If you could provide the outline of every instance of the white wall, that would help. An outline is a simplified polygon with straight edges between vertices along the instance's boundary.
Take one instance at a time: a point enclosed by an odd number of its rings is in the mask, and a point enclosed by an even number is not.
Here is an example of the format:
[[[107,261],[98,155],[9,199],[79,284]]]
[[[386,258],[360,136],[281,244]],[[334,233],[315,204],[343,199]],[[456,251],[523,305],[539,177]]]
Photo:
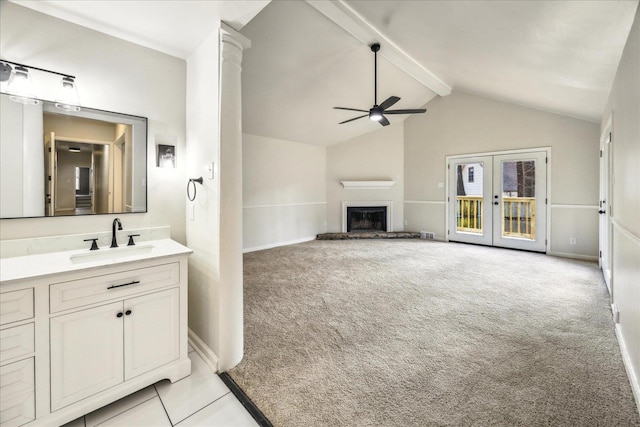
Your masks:
[[[367,134],[327,148],[327,232],[342,232],[342,201],[393,201],[393,231],[400,231],[404,230],[403,219],[403,203],[404,181],[403,169],[404,159],[404,129],[401,123],[384,127]],[[395,185],[388,189],[344,189],[340,181],[395,181]],[[380,126],[374,122],[370,126]]]
[[[243,247],[245,252],[262,249],[314,239],[317,234],[326,231],[326,148],[247,134],[243,134]]]
[[[640,8],[639,8],[620,62],[601,126],[604,131],[609,115],[613,116],[612,126],[613,140],[611,147],[612,152],[613,202],[612,216],[613,230],[612,283],[613,302],[619,309],[619,322],[616,327],[627,369],[629,373],[637,404],[640,408]]]
[[[219,161],[218,84],[219,46],[217,30],[209,36],[187,60],[187,119],[188,178],[196,178],[202,176],[206,178],[202,185],[197,184],[196,199],[192,202],[187,202],[188,220],[186,227],[187,245],[194,251],[189,260],[189,327],[217,356],[219,352],[218,332],[220,327],[219,310],[219,279],[220,259],[219,242],[220,238],[219,219],[220,215],[218,173],[213,181],[208,178],[208,164]]]
[[[189,177],[204,176],[203,185],[197,184],[196,200],[185,203],[188,212],[187,233],[187,245],[194,251],[189,261],[189,325],[197,340],[197,345],[213,369],[224,371],[233,367],[242,359],[243,350],[242,194],[241,79],[240,69],[243,47],[249,46],[249,41],[233,30],[218,22],[219,30],[213,32],[187,60],[187,139]],[[209,169],[213,163],[214,176],[210,176]]]
[[[550,252],[556,254],[597,259],[598,247],[599,130],[597,124],[465,93],[454,91],[450,96],[434,99],[426,105],[427,114],[410,116],[404,123],[405,139],[404,159],[405,163],[405,218],[409,230],[423,230],[435,232],[438,239],[446,238],[445,222],[446,206],[445,188],[440,188],[437,183],[445,183],[445,156],[542,147],[551,147],[550,167],[551,171],[551,233]],[[576,237],[577,245],[569,245],[570,237]]]
[[[107,230],[114,216],[120,216],[126,229],[166,225],[170,225],[173,238],[182,243],[186,242],[185,233],[184,191],[185,185],[185,105],[186,66],[185,61],[76,25],[42,14],[3,0],[1,4],[0,25],[0,50],[4,59],[75,75],[81,103],[88,107],[148,117],[148,137],[147,213],[119,215],[0,220],[0,234],[2,240],[90,232]],[[169,134],[177,145],[178,167],[174,169],[160,169],[155,167],[155,139]],[[50,86],[41,87],[40,96],[46,99],[55,99],[57,88],[57,77]]]

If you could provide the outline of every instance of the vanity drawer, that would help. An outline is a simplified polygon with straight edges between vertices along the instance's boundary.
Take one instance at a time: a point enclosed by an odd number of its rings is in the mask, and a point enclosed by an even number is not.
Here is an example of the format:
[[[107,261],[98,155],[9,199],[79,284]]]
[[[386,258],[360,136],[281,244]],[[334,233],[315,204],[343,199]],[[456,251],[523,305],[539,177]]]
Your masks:
[[[0,325],[2,325],[18,321],[29,319],[34,317],[34,297],[33,288],[32,288],[8,292],[0,294]]]
[[[50,285],[50,312],[53,313],[87,305],[124,297],[141,292],[178,284],[180,283],[180,266],[178,262],[174,262],[150,267],[130,270],[76,280],[58,283]]]
[[[34,326],[33,322],[28,324],[9,328],[0,331],[0,363],[4,362],[4,361],[33,353],[35,351],[34,330]]]
[[[16,362],[0,367],[0,398],[0,424],[4,427],[17,427],[35,419],[35,389],[34,357]]]

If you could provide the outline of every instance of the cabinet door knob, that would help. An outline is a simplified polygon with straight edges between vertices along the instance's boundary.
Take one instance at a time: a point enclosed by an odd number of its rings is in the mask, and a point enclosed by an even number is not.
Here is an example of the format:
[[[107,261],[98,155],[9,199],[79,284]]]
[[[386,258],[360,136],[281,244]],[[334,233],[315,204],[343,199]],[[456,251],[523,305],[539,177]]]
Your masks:
[[[123,314],[124,313],[120,312],[118,313],[117,314],[118,319],[119,318],[123,316]]]
[[[131,310],[127,310],[125,313],[127,315],[129,315],[133,312]]]

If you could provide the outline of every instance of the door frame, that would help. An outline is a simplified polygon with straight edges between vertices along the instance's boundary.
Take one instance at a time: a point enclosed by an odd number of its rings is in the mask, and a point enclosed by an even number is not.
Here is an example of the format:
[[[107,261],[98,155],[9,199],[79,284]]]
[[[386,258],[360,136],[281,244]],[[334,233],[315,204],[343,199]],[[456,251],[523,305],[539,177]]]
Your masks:
[[[452,160],[462,160],[472,158],[487,156],[518,154],[536,152],[544,152],[547,158],[546,171],[546,205],[545,209],[546,215],[546,228],[545,235],[546,243],[544,253],[549,254],[550,250],[551,236],[550,237],[552,219],[551,218],[551,168],[552,162],[551,151],[551,147],[534,147],[530,148],[498,151],[481,152],[457,155],[445,155],[445,196],[444,200],[446,208],[445,217],[445,241],[449,242],[449,238],[450,220],[449,222],[450,210],[449,195],[451,183],[449,177],[449,171],[448,167]]]
[[[613,234],[611,218],[611,211],[613,204],[612,170],[613,130],[612,122],[613,118],[612,113],[608,118],[605,126],[600,138],[600,168],[599,211],[605,210],[605,213],[599,215],[599,252],[598,262],[612,303],[613,299],[614,287],[613,284],[613,258],[612,254],[613,240]],[[604,265],[603,260],[607,259],[608,265]]]

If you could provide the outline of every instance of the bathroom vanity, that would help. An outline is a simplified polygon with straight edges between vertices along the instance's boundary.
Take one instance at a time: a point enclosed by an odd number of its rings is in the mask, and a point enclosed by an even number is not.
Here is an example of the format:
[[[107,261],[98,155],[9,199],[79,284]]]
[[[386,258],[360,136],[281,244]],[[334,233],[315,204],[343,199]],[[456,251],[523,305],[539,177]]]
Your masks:
[[[191,364],[187,354],[187,258],[192,251],[170,239],[161,239],[118,248],[90,251],[86,249],[0,259],[0,423],[3,427],[27,425],[61,425],[163,379],[174,382],[190,374]]]

